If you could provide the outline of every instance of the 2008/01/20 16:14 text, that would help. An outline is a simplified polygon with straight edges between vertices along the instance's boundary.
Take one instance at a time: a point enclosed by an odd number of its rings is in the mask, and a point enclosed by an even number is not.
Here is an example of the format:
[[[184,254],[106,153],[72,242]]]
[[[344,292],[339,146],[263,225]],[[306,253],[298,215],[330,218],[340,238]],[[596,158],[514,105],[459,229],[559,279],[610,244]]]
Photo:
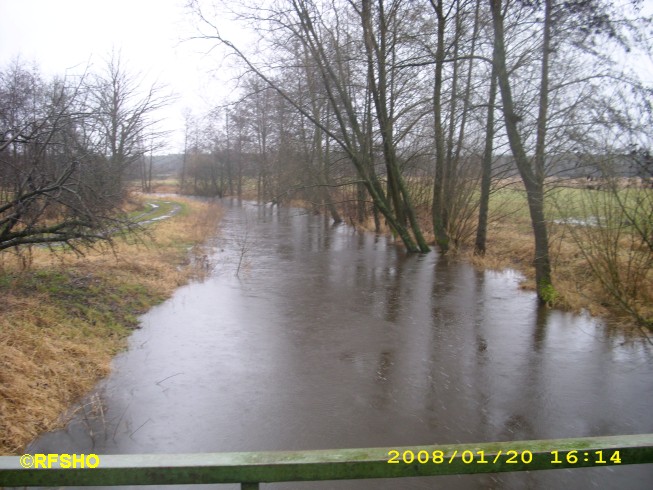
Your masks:
[[[431,451],[421,450],[416,452],[409,450],[389,450],[388,455],[388,464],[395,464],[401,463],[410,464],[416,462],[422,464],[452,464],[458,457],[465,464],[495,464],[501,462],[508,464],[530,464],[533,460],[533,453],[528,450],[509,450],[504,453],[500,450],[493,456],[492,460],[486,458],[485,451],[479,450],[475,451],[465,450],[459,453],[457,449],[450,454],[440,450]],[[605,455],[603,450],[585,451],[572,450],[570,451],[551,451],[551,464],[567,463],[569,465],[591,461],[595,464],[622,464],[619,450],[613,451],[609,457]]]

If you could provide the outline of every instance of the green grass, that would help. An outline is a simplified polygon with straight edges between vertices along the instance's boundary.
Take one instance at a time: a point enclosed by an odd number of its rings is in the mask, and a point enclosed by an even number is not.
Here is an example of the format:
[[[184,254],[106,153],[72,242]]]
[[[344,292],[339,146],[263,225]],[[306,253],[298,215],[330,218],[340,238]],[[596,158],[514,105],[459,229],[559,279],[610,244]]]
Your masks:
[[[609,191],[579,188],[557,187],[548,190],[545,195],[545,215],[548,220],[563,220],[572,218],[581,221],[607,215],[613,216],[619,212],[621,208],[617,198],[621,201],[626,209],[634,210],[643,203],[653,203],[653,190],[628,188],[618,190],[616,196]],[[490,206],[491,212],[502,217],[509,217],[519,220],[526,220],[530,219],[528,204],[525,191],[517,189],[503,188],[492,193],[490,199]],[[647,215],[639,213],[637,219],[648,219]]]
[[[30,274],[16,273],[3,274],[0,284],[0,295],[11,293],[19,296],[24,295],[39,294],[68,311],[70,315],[93,323],[119,324],[129,327],[135,326],[135,314],[143,313],[148,307],[161,301],[164,296],[151,291],[138,282],[138,277],[134,277],[128,282],[123,278],[118,279],[112,274],[105,274],[100,271],[89,272],[72,269],[44,268]]]
[[[128,214],[129,218],[136,221],[145,221],[155,219],[170,214],[177,205],[182,205],[182,211],[186,204],[169,200],[155,199],[147,199],[144,207],[143,207]],[[158,206],[156,209],[151,204]]]
[[[653,213],[653,190],[647,189],[623,188],[615,192],[607,190],[569,189],[556,189],[548,195],[546,212],[549,220],[575,220],[612,227],[619,227],[627,231],[634,231],[634,224],[642,230],[648,230],[651,226],[651,220]]]

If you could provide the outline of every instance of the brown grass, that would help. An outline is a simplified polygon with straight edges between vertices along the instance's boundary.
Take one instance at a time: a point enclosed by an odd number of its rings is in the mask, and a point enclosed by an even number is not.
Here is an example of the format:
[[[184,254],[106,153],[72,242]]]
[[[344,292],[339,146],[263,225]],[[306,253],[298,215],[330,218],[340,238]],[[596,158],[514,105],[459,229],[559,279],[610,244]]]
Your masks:
[[[487,251],[484,257],[473,255],[473,235],[457,246],[452,242],[450,255],[469,262],[480,269],[499,270],[512,269],[520,271],[524,278],[520,286],[525,290],[535,290],[535,283],[533,263],[534,242],[525,198],[519,189],[509,188],[494,197],[486,245]],[[636,319],[622,307],[593,274],[578,244],[572,237],[568,226],[551,224],[549,231],[552,278],[557,293],[553,306],[575,312],[587,311],[592,315],[611,319],[628,328],[636,326]],[[636,306],[640,317],[653,319],[653,270],[648,269],[638,291]],[[435,248],[430,210],[426,205],[418,208],[418,219],[426,240]],[[348,223],[363,231],[374,231],[374,221],[370,215],[364,223],[357,223],[353,204],[347,207],[340,205],[340,210]],[[578,196],[568,190],[563,190],[563,202],[577,200]],[[628,240],[624,239],[622,254],[628,255]],[[382,218],[382,233],[390,234]],[[550,210],[551,215],[555,212],[555,208]],[[629,259],[623,258],[624,263]]]
[[[42,248],[35,248],[17,255],[12,253],[0,254],[0,403],[0,454],[17,454],[39,433],[61,427],[66,421],[61,415],[64,410],[90,390],[99,379],[108,374],[112,357],[123,348],[130,329],[137,326],[137,316],[172,293],[179,285],[202,273],[202,268],[189,266],[202,262],[189,260],[189,252],[202,255],[201,243],[216,231],[221,212],[219,207],[178,198],[174,198],[185,206],[180,215],[149,228],[149,233],[137,241],[120,239],[110,248],[98,248],[81,257],[69,252],[54,253]]]
[[[549,230],[550,252],[552,267],[552,277],[557,296],[553,306],[575,312],[586,311],[594,316],[608,318],[628,327],[635,326],[635,320],[624,311],[593,274],[578,244],[574,241],[565,225],[552,225]],[[522,219],[511,219],[494,223],[488,231],[487,252],[483,258],[473,254],[473,249],[469,246],[462,249],[460,256],[479,268],[494,270],[514,269],[520,271],[524,277],[520,287],[529,290],[535,290],[534,269],[532,265],[534,244],[529,224]],[[647,288],[640,291],[640,296],[644,299],[639,310],[643,317],[653,318],[653,271],[649,270],[646,277]]]

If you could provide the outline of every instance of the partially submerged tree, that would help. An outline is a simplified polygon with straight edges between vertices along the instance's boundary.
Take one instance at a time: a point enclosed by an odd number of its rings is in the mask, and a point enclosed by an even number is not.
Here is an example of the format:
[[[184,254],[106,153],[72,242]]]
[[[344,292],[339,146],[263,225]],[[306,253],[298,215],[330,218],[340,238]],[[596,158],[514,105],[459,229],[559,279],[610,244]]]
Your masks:
[[[539,105],[537,123],[537,139],[535,156],[531,159],[527,152],[524,135],[517,124],[522,120],[516,108],[513,96],[513,84],[507,62],[505,24],[505,12],[501,0],[490,0],[494,29],[494,63],[503,104],[504,121],[513,156],[525,187],[535,244],[534,264],[537,295],[542,302],[550,302],[553,298],[550,258],[549,254],[548,231],[544,213],[544,161],[545,139],[547,125],[549,61],[551,45],[551,0],[545,0],[544,24],[543,29],[541,73],[539,93]]]
[[[390,40],[380,41],[370,38],[371,2],[363,2],[361,8],[348,4],[327,6],[310,1],[298,0],[290,3],[288,8],[251,10],[250,15],[264,26],[258,32],[271,35],[265,41],[276,46],[279,51],[285,46],[299,45],[305,54],[303,61],[307,69],[318,74],[334,122],[332,126],[321,119],[316,119],[313,108],[281,83],[274,62],[262,63],[247,55],[243,50],[221,35],[217,25],[204,16],[199,5],[193,2],[196,13],[210,31],[201,37],[216,41],[228,47],[244,64],[282,97],[299,113],[335,142],[348,157],[374,205],[385,218],[389,226],[400,238],[409,252],[428,252],[429,248],[422,234],[409,193],[395,157],[388,103],[384,78],[388,54],[380,48],[381,44],[391,44]],[[365,119],[366,113],[363,109],[371,93],[374,100],[374,113],[383,142],[386,186],[375,168],[374,155],[366,126],[370,121]],[[351,10],[357,23],[344,19],[342,9]],[[375,8],[376,22],[386,22],[383,12]],[[364,66],[355,62],[359,59],[367,59]],[[272,34],[285,36],[282,41]]]
[[[607,109],[602,115],[592,109],[598,106],[605,108],[602,99],[622,85],[632,88],[631,82],[620,70],[611,49],[616,47],[626,53],[631,47],[630,36],[642,31],[628,17],[628,5],[618,12],[611,3],[603,0],[580,0],[572,2],[560,2],[556,0],[516,1],[489,0],[494,30],[494,61],[502,103],[503,119],[513,158],[525,188],[535,245],[534,262],[538,297],[544,302],[550,302],[555,296],[552,282],[547,219],[545,215],[545,200],[548,177],[555,177],[552,167],[556,160],[567,159],[570,154],[588,151],[588,146],[595,146],[598,139],[607,135],[606,128],[616,128],[615,121],[607,121],[604,115],[616,109]],[[632,99],[623,99],[627,108],[634,104]],[[620,145],[616,143],[605,151],[609,154]],[[523,19],[520,23],[510,22],[512,18]],[[515,31],[510,40],[509,30]],[[539,53],[533,60],[533,52]]]
[[[472,239],[477,215],[476,252],[485,253],[488,224],[496,212],[490,208],[489,194],[499,183],[497,161],[511,172],[506,182],[525,192],[534,243],[535,284],[540,301],[550,303],[557,296],[553,287],[546,206],[549,191],[561,181],[555,166],[580,152],[586,154],[609,134],[606,127],[627,126],[640,109],[632,109],[632,96],[623,97],[624,111],[601,103],[622,85],[633,89],[632,80],[618,71],[614,47],[627,48],[637,42],[647,43],[645,34],[627,18],[634,0],[618,8],[606,0],[469,0],[414,2],[403,0],[296,0],[265,2],[224,2],[236,17],[251,26],[258,42],[240,46],[223,36],[214,17],[206,16],[198,0],[189,3],[205,31],[197,37],[221,44],[249,75],[241,80],[255,76],[285,104],[285,110],[252,132],[251,120],[255,111],[242,104],[241,126],[250,130],[249,136],[270,151],[277,134],[283,134],[284,148],[303,148],[303,173],[314,180],[297,179],[299,187],[347,185],[348,199],[356,202],[356,220],[363,222],[371,206],[410,252],[428,251],[416,213],[421,212],[422,223],[431,218],[435,241],[443,253]],[[279,153],[271,152],[262,168],[261,181],[280,188],[294,181],[280,178],[287,171],[302,176],[302,165],[275,166],[275,172],[268,172]],[[336,159],[350,163],[346,179],[334,180],[331,165]],[[616,143],[605,154],[621,151]],[[290,120],[300,121],[299,127],[291,127]]]

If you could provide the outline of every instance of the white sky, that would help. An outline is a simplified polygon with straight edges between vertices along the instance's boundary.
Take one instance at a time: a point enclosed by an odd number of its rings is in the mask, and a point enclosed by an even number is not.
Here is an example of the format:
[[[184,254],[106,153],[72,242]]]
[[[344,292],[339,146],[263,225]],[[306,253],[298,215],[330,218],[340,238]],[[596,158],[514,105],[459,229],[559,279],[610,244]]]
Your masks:
[[[175,152],[182,148],[183,110],[188,108],[197,113],[203,112],[222,99],[225,83],[218,83],[208,72],[220,64],[220,53],[202,54],[210,45],[196,41],[181,42],[196,32],[184,10],[185,0],[0,0],[0,66],[4,66],[18,55],[27,62],[35,61],[45,75],[50,75],[82,72],[89,63],[93,67],[101,67],[114,48],[120,51],[122,60],[130,73],[140,73],[150,86],[156,79],[167,86],[180,97],[162,116],[166,121],[166,129],[178,130],[168,151]]]
[[[197,32],[185,8],[186,0],[0,0],[0,66],[4,66],[13,58],[19,55],[27,62],[35,61],[46,75],[64,75],[67,69],[75,73],[81,72],[89,65],[100,68],[113,49],[119,50],[129,72],[143,75],[149,85],[156,80],[163,83],[179,96],[178,100],[161,115],[165,122],[165,129],[176,130],[167,151],[174,152],[183,149],[183,111],[187,108],[199,115],[229,96],[227,69],[221,63],[222,55],[218,49],[208,54],[202,52],[211,48],[212,44],[198,41],[183,41]],[[229,38],[243,44],[244,34],[223,18],[218,21],[221,30],[228,29]],[[640,60],[637,64],[641,74],[650,81],[653,77],[652,60]],[[644,0],[645,12],[653,13],[653,0]]]

